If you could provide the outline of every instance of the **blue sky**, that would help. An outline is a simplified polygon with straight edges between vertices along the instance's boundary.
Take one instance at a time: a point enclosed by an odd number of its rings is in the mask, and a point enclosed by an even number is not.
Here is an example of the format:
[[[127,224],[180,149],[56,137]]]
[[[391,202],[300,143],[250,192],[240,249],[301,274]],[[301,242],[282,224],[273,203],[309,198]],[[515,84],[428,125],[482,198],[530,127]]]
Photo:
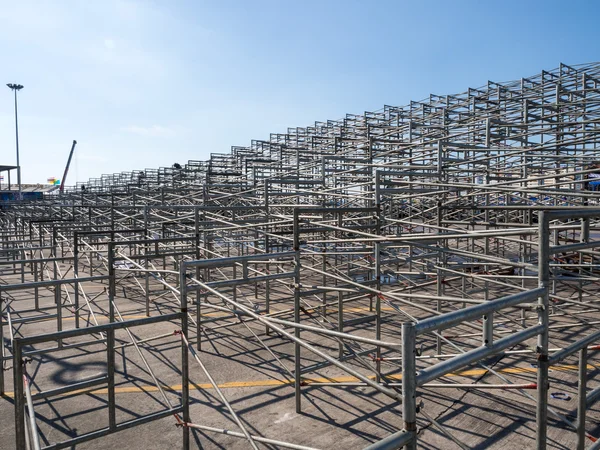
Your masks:
[[[574,64],[598,61],[600,1],[352,1],[232,1],[36,0],[2,1],[0,9],[0,87],[0,164],[15,164],[13,93],[2,84],[16,81],[26,86],[19,95],[19,123],[23,182],[44,182],[49,176],[61,177],[72,139],[79,140],[67,185],[106,173],[183,163],[191,159],[206,159],[211,152],[228,152],[232,145],[249,145],[251,139],[268,139],[270,133],[367,110],[377,110],[385,104],[400,105],[435,94],[456,93],[494,81],[509,81],[557,67],[559,63]]]

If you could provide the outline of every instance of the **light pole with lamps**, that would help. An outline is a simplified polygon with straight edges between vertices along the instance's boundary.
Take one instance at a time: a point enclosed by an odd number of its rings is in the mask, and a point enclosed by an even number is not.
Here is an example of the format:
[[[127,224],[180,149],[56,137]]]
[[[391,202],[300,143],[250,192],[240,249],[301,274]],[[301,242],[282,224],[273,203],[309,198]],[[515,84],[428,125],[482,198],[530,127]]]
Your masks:
[[[19,147],[18,128],[17,105],[17,92],[25,86],[18,84],[8,83],[7,85],[10,89],[14,91],[15,103],[15,119],[16,141],[16,146],[17,168],[17,178],[19,190],[19,199],[23,198],[22,197],[21,178],[21,173],[19,157]]]

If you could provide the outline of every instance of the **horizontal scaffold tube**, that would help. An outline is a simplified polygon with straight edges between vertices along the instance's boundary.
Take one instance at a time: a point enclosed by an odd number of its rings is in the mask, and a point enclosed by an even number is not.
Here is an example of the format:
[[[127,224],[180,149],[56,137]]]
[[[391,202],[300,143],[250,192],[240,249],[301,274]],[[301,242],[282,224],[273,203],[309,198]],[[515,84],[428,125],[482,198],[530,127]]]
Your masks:
[[[417,335],[433,331],[438,331],[472,319],[479,318],[483,315],[505,308],[513,306],[529,301],[535,300],[545,292],[545,288],[539,288],[529,291],[522,292],[478,305],[422,320],[415,325],[415,331]]]
[[[488,347],[479,347],[454,358],[450,359],[420,371],[417,375],[417,385],[421,386],[428,382],[467,365],[500,352],[506,348],[511,347],[532,337],[542,332],[544,328],[544,324],[539,324],[535,326],[521,331],[501,339],[497,341]]]
[[[394,450],[398,449],[402,447],[411,441],[414,437],[414,432],[410,432],[402,430],[368,446],[363,450]]]

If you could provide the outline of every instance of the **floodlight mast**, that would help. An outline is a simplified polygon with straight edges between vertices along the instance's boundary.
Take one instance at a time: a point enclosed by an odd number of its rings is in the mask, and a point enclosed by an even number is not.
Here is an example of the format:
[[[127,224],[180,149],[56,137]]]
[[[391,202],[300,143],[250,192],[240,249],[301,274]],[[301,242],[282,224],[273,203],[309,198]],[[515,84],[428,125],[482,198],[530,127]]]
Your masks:
[[[17,110],[18,112],[17,103],[17,92],[25,86],[19,84],[9,83],[7,85],[10,89],[14,91],[15,115],[15,122],[16,144],[16,148],[17,170],[17,175],[19,194],[19,200],[22,199],[21,171],[19,153],[19,147],[18,124],[18,117]]]

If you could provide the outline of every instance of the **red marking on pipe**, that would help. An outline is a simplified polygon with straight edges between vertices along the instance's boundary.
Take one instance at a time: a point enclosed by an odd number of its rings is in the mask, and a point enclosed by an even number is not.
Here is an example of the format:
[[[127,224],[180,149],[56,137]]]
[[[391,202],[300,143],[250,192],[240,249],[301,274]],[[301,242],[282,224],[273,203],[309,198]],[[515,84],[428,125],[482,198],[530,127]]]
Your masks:
[[[180,330],[174,330],[173,335],[182,335],[182,331]]]
[[[538,387],[537,383],[530,383],[530,384],[520,387],[520,389],[535,389],[535,391]]]
[[[588,347],[589,350],[600,350],[600,345],[596,345],[594,346]]]

